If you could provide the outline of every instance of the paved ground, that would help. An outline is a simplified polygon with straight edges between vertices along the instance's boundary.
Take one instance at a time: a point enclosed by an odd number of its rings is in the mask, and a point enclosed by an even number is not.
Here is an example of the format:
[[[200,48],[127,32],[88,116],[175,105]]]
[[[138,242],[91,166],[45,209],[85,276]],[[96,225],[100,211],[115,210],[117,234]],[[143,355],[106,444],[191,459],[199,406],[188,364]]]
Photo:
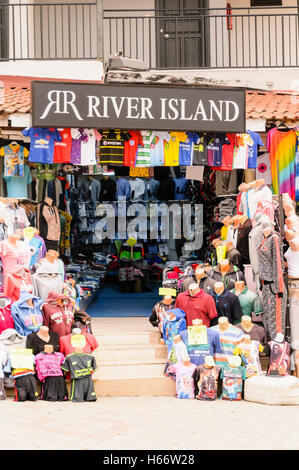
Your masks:
[[[199,449],[299,449],[298,423],[299,419],[299,406],[274,406],[251,403],[243,401],[236,403],[218,400],[214,402],[202,402],[190,400],[180,400],[170,397],[134,397],[126,398],[118,397],[100,399],[94,403],[75,404],[70,402],[62,403],[33,402],[15,403],[11,397],[0,403],[0,450],[33,449],[117,450],[146,449],[152,450]]]

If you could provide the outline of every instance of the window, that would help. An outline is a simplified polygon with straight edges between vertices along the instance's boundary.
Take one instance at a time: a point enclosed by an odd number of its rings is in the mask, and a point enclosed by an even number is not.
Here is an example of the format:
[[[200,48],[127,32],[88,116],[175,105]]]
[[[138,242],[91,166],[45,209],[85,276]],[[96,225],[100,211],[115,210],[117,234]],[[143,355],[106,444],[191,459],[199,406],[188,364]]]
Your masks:
[[[251,0],[251,7],[260,6],[266,7],[269,6],[282,6],[282,0]]]

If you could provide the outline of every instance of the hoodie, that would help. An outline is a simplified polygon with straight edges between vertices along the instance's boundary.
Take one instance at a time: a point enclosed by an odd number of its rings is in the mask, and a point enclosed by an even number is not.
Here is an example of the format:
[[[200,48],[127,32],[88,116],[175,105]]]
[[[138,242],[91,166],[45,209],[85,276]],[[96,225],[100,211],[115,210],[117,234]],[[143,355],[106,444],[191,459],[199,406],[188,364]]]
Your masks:
[[[2,305],[4,305],[0,307],[0,333],[5,330],[8,329],[14,328],[14,323],[11,314],[11,302],[10,298],[5,297],[4,294],[0,294],[0,299]]]
[[[45,302],[42,306],[43,321],[43,325],[48,326],[49,330],[56,332],[59,336],[65,336],[70,334],[71,332],[74,316],[74,300],[67,296],[58,294],[54,292],[50,292]],[[68,304],[66,306],[63,302],[68,300]]]
[[[19,301],[14,302],[11,306],[11,313],[15,324],[15,328],[17,332],[23,336],[26,336],[31,333],[38,331],[40,327],[43,323],[43,318],[41,308],[43,301],[38,297],[36,297],[31,294],[27,292],[21,292]],[[32,299],[33,303],[33,308],[29,307],[27,303],[28,299]]]
[[[32,293],[33,291],[33,287],[32,282],[31,275],[28,269],[24,268],[18,268],[12,272],[5,278],[4,287],[4,293],[6,297],[11,298],[12,303],[19,300],[21,291],[26,291]]]
[[[223,282],[224,285],[226,289],[231,290],[235,287],[235,282],[238,281],[242,281],[244,280],[244,276],[242,272],[240,271],[238,267],[235,266],[230,262],[229,261],[230,267],[227,273],[223,275],[220,269],[219,265],[216,265],[218,266],[212,268],[207,274],[207,276],[215,280],[215,282]]]

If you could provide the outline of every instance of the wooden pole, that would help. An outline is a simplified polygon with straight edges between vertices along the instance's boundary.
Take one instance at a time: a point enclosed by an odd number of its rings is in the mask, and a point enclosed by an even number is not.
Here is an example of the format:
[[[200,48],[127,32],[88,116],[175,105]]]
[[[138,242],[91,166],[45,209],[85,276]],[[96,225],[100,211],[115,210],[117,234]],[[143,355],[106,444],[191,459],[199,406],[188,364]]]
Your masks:
[[[104,44],[103,23],[103,0],[97,0],[96,2],[97,26],[97,57],[104,65]]]

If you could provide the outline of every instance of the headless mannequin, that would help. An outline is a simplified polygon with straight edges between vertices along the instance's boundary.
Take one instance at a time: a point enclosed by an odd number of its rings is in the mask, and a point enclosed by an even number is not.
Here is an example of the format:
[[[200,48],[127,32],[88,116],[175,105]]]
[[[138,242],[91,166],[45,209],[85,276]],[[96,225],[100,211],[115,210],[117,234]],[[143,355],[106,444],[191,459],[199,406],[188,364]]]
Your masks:
[[[241,215],[234,215],[236,216],[232,217],[232,220],[233,226],[235,229],[238,228],[239,224],[240,226],[240,219]]]
[[[244,214],[240,216],[239,221],[239,225],[243,225],[246,221],[248,218],[246,214]]]
[[[14,233],[10,235],[9,235],[7,239],[12,245],[16,245],[18,241],[22,240],[21,239],[21,236],[19,234],[15,233]]]
[[[251,317],[247,315],[243,315],[241,319],[241,325],[244,331],[248,332],[249,333],[252,329],[254,325],[252,322]]]
[[[214,289],[217,295],[221,295],[223,292],[225,288],[223,283],[221,282],[216,282],[214,286]]]
[[[54,200],[49,197],[45,197],[44,200],[45,203],[51,206],[52,206],[53,202],[53,201]]]
[[[245,282],[243,281],[236,281],[235,286],[235,293],[237,296],[243,292],[245,288]]]
[[[31,298],[27,300],[26,303],[30,308],[33,308],[34,307],[33,300],[32,298]]]
[[[229,215],[225,217],[222,221],[223,225],[226,227],[228,227],[232,222],[232,217]]]
[[[288,203],[284,203],[283,207],[286,217],[288,218],[292,216],[296,215],[294,207],[292,203],[286,202]]]
[[[264,237],[266,238],[270,236],[273,232],[273,230],[271,226],[267,226],[269,227],[264,228],[263,233]]]
[[[198,294],[201,290],[199,286],[197,285],[199,284],[193,283],[189,286],[189,294],[190,296],[194,296]]]
[[[294,251],[299,251],[299,233],[297,237],[295,234],[295,237],[289,242],[291,250]]]
[[[201,279],[205,277],[205,272],[203,268],[197,268],[195,272],[196,281],[199,283]]]
[[[44,352],[47,354],[52,354],[54,351],[53,345],[45,345],[44,348]]]
[[[166,305],[171,305],[172,301],[172,296],[168,295],[167,295],[163,297],[163,303]]]
[[[250,345],[251,341],[250,335],[246,334],[245,333],[244,338],[243,340],[246,345]]]
[[[284,342],[284,335],[281,333],[277,333],[274,340],[275,342],[282,343]]]
[[[236,355],[237,356],[230,356],[228,359],[228,363],[231,368],[236,368],[240,366],[241,366],[241,357]]]
[[[219,261],[219,267],[222,275],[224,276],[229,271],[230,267],[230,265],[229,260],[225,259]]]
[[[227,241],[229,242],[226,242],[227,250],[228,251],[234,248],[233,243],[231,241]]]
[[[257,190],[262,186],[265,184],[265,180],[263,179],[258,179],[260,180],[256,180],[252,183],[254,183],[254,189]]]
[[[53,250],[49,250],[49,252],[48,250],[45,256],[45,259],[49,262],[53,264],[56,259],[56,255],[54,254],[57,253]]]
[[[182,361],[184,365],[185,366],[187,367],[191,365],[191,362],[189,356],[185,356]]]
[[[192,326],[198,326],[203,324],[203,323],[202,319],[193,319],[192,322]]]
[[[210,369],[214,367],[215,365],[215,364],[214,360],[212,356],[206,356],[205,355],[204,364],[205,367]]]
[[[38,332],[37,331],[37,336],[39,336],[43,341],[48,342],[50,341],[49,328],[46,326],[41,326]]]
[[[218,322],[219,328],[221,332],[224,332],[229,328],[230,324],[227,317],[219,317]]]

